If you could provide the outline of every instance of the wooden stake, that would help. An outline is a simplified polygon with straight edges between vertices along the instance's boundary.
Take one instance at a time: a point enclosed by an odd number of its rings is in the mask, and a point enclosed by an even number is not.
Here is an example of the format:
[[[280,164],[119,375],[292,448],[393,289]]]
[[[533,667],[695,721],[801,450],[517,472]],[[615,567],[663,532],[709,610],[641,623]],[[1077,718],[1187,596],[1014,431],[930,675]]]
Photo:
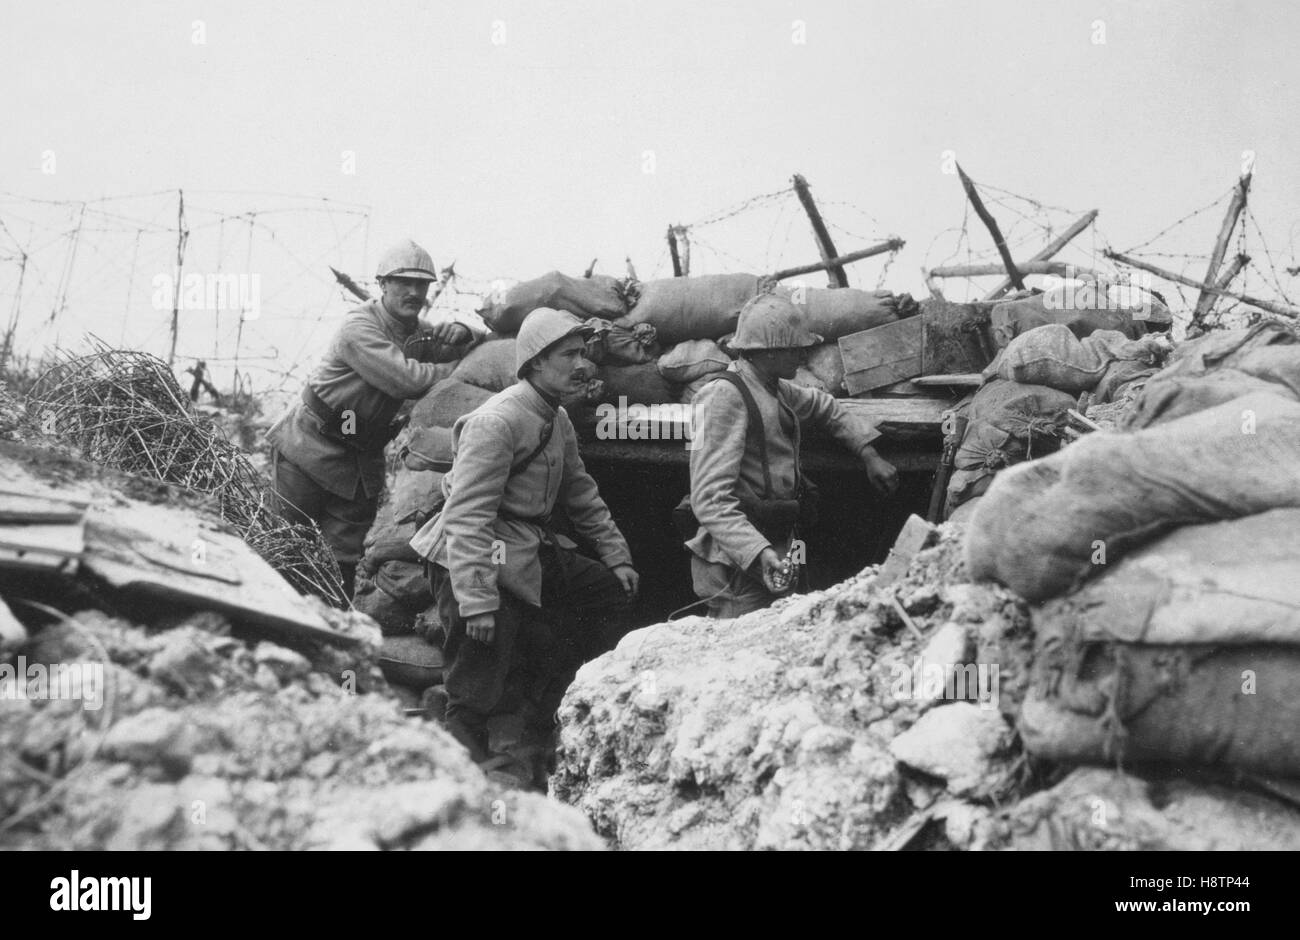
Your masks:
[[[842,266],[834,262],[838,255],[818,209],[813,200],[807,181],[799,174],[795,174],[792,179],[794,190],[810,220],[815,240],[826,268],[830,275],[830,286],[844,288],[849,286],[846,274]]]
[[[1029,263],[1049,260],[1092,223],[1098,215],[1098,210],[1094,209],[1086,213],[1073,223],[1057,238],[1050,243],[1046,247],[1029,259]],[[983,298],[984,301],[992,301],[1003,295],[1012,287],[1011,280],[1005,279],[996,288]]]
[[[171,336],[168,362],[169,366],[173,366],[178,336],[178,324],[179,304],[185,246],[189,234],[185,226],[183,190],[178,190],[178,236],[173,308],[171,324]]]
[[[905,244],[904,239],[893,239],[868,248],[852,252],[823,261],[780,270],[769,276],[774,280],[781,280],[795,276],[829,269],[833,266],[840,266],[887,252],[901,249]]]
[[[1164,279],[1190,287],[1207,290],[1219,296],[1229,297],[1258,308],[1288,318],[1300,318],[1300,309],[1288,307],[1258,298],[1213,286],[1206,286],[1188,277],[1167,271],[1150,264],[1107,249],[1104,254],[1107,258],[1148,272]]]
[[[681,265],[682,266],[683,276],[690,276],[691,264],[691,247],[689,237],[689,229],[685,226],[676,226],[675,233],[679,246]]]
[[[993,239],[1012,284],[1019,290],[1024,290],[1023,280],[1013,261],[1003,236],[995,220],[985,207],[975,188],[974,183],[957,163],[958,174],[973,209],[989,231]]]
[[[348,275],[337,270],[330,266],[330,269],[337,282],[352,294],[352,295],[363,302],[371,300],[370,294],[363,288],[359,285]]]
[[[1106,280],[1105,276],[1095,270],[1057,261],[1033,261],[1016,264],[1018,271],[1023,275],[1050,275],[1075,278],[1082,280]],[[931,276],[940,278],[985,276],[1005,273],[1005,269],[1001,264],[993,263],[983,264],[947,265],[932,269],[927,273]]]
[[[1189,328],[1198,332],[1202,331],[1204,320],[1209,314],[1218,296],[1208,289],[1216,285],[1218,269],[1225,255],[1231,235],[1246,204],[1252,173],[1248,172],[1239,177],[1212,252],[1204,279],[1204,287],[1199,295]]]
[[[1224,270],[1215,285],[1218,289],[1222,290],[1226,289],[1239,273],[1249,264],[1251,259],[1246,254],[1237,254],[1234,258]]]
[[[674,277],[681,277],[683,275],[674,228],[671,224],[667,230],[667,239],[672,265]]]

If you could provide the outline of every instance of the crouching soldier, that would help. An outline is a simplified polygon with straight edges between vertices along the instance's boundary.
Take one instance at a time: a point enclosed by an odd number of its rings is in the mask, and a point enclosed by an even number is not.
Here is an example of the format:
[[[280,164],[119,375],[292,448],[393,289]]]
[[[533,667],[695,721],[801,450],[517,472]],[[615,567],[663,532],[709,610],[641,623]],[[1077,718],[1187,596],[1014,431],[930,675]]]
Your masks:
[[[517,338],[517,374],[520,380],[457,421],[453,428],[454,464],[443,480],[445,505],[413,538],[412,546],[424,559],[445,632],[446,726],[480,764],[491,759],[486,721],[493,714],[532,710],[533,731],[549,739],[555,710],[574,669],[616,640],[639,581],[627,545],[579,456],[574,428],[561,402],[582,392],[586,377],[585,343],[592,330],[571,314],[543,307],[526,316]],[[575,553],[575,543],[554,531],[550,516],[558,509],[566,514],[576,534],[590,544],[600,563]]]
[[[695,425],[691,443],[689,504],[699,529],[687,543],[691,558],[693,587],[713,618],[732,618],[766,606],[794,586],[802,551],[792,552],[801,523],[805,529],[812,523],[814,495],[802,476],[799,457],[801,425],[818,425],[859,456],[873,489],[892,494],[897,488],[897,470],[878,455],[870,443],[880,434],[869,422],[853,417],[832,395],[790,382],[811,347],[822,339],[807,330],[801,311],[785,297],[768,293],[754,298],[742,309],[731,346],[741,357],[695,397]]]
[[[351,598],[365,536],[376,516],[378,501],[385,480],[383,449],[401,427],[395,420],[404,400],[423,396],[439,379],[435,364],[461,358],[480,335],[463,323],[445,322],[433,325],[418,318],[424,308],[430,283],[438,279],[431,256],[413,241],[402,242],[385,254],[376,273],[383,295],[347,313],[321,362],[308,378],[300,399],[266,433],[272,445],[272,481],[284,515],[292,521],[314,520],[339,563],[346,595]]]

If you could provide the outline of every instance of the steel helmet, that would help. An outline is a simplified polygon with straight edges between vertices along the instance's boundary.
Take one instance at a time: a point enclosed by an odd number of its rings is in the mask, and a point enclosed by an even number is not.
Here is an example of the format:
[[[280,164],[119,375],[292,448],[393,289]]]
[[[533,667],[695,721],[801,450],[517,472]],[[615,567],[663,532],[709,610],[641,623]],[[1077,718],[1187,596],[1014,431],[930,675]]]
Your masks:
[[[392,247],[381,257],[375,278],[398,277],[434,281],[438,280],[433,260],[428,252],[408,238]]]
[[[585,340],[594,335],[595,329],[570,313],[547,307],[540,307],[527,314],[518,332],[516,344],[516,376],[522,378],[528,362],[545,352],[548,348],[571,335],[580,335]]]
[[[822,342],[822,338],[807,329],[805,316],[791,300],[776,293],[761,293],[746,303],[740,312],[736,331],[727,344],[734,350],[752,350],[814,347]]]

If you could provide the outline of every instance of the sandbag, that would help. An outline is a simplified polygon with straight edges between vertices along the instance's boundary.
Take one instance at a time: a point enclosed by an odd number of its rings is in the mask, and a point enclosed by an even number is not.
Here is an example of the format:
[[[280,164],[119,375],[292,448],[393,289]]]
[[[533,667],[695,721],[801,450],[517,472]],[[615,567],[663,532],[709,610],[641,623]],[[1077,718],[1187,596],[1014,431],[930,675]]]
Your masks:
[[[653,325],[646,323],[641,323],[630,326],[613,322],[603,334],[601,343],[604,353],[602,361],[618,364],[638,364],[655,361],[661,351],[661,347],[657,340],[657,331]]]
[[[1092,390],[1102,377],[1111,363],[1118,360],[1138,360],[1152,364],[1160,354],[1160,346],[1154,337],[1130,341],[1119,331],[1097,330],[1081,340],[1064,324],[1048,324],[1025,332],[1014,338],[985,370],[985,377],[995,376],[1022,383],[1043,385],[1074,394]]]
[[[1127,400],[1134,400],[1151,378],[1159,372],[1159,366],[1149,364],[1141,360],[1112,360],[1092,390],[1094,404],[1105,404]]]
[[[397,560],[420,563],[420,558],[410,546],[409,541],[415,535],[416,527],[412,522],[395,522],[395,507],[390,499],[381,505],[374,521],[363,542],[363,558],[358,569],[361,574],[371,578],[381,565],[388,561]]]
[[[403,433],[398,451],[398,455],[404,469],[417,472],[424,471],[446,472],[454,455],[454,436],[450,427],[408,427]]]
[[[527,314],[540,307],[549,307],[570,312],[582,318],[600,317],[612,320],[624,315],[626,309],[615,278],[595,274],[589,278],[572,278],[555,270],[538,278],[518,284],[508,290],[501,301],[491,303],[477,312],[495,332],[513,336],[517,332]]]
[[[1264,321],[1248,329],[1219,331],[1186,342],[1176,349],[1167,367],[1147,382],[1123,424],[1126,429],[1142,428],[1201,410],[1255,391],[1272,390],[1300,400],[1300,343],[1295,333],[1273,321]]]
[[[1010,468],[997,476],[971,521],[964,546],[967,569],[974,580],[998,580],[1031,601],[1043,601],[1070,591],[1090,575],[1098,574],[1140,545],[1177,526],[1247,516],[1277,508],[1300,506],[1300,403],[1272,393],[1255,393],[1207,410],[1133,433],[1094,432],[1049,457]]]
[[[1057,761],[1137,764],[1151,762],[1211,766],[1285,776],[1300,775],[1300,650],[1293,646],[1151,646],[1117,643],[1074,643],[1068,641],[1039,644],[1032,671],[1031,689],[1022,704],[1018,727],[1027,752],[1037,757]]]
[[[641,283],[639,299],[621,322],[625,326],[648,322],[656,327],[659,343],[670,345],[693,339],[716,339],[734,331],[741,307],[758,293],[759,277],[749,274],[728,274],[662,279]]]
[[[423,563],[413,563],[402,560],[393,560],[383,563],[373,577],[376,587],[409,608],[413,614],[423,610],[433,603],[434,599],[430,585],[425,575]]]
[[[1284,508],[1232,520],[1182,527],[1130,554],[1070,595],[1054,599],[1033,610],[1035,632],[1091,640],[1119,641],[1152,645],[1282,643],[1300,647],[1300,545],[1300,509]]]
[[[516,383],[516,340],[507,338],[502,338],[483,343],[468,354],[453,372],[451,378],[493,392],[498,392]]]
[[[887,290],[868,291],[850,288],[805,288],[790,290],[783,287],[782,291],[807,315],[807,328],[827,341],[895,321],[898,317],[900,298]],[[910,301],[910,295],[901,295]]]
[[[412,411],[410,424],[414,427],[452,427],[457,419],[475,409],[492,397],[493,392],[452,378],[436,387],[418,402]]]
[[[436,502],[440,501],[442,481],[445,473],[431,470],[412,470],[407,467],[403,467],[398,470],[393,490],[392,499],[394,519],[396,523],[400,524],[429,517]]]
[[[428,642],[422,637],[412,635],[385,637],[376,660],[379,668],[390,682],[420,691],[442,683],[445,661],[442,651]]]
[[[964,412],[968,425],[954,457],[955,471],[950,478],[947,490],[946,511],[950,513],[967,500],[984,494],[991,483],[992,477],[1006,467],[1055,452],[1061,446],[1060,431],[1066,421],[1066,413],[1077,403],[1072,395],[1043,385],[1024,384],[1003,379],[992,379],[978,389]]]
[[[700,339],[678,343],[667,350],[657,360],[658,371],[667,381],[679,383],[690,383],[702,377],[726,370],[733,361],[714,340]]]
[[[710,373],[681,386],[677,400],[680,404],[688,404],[693,401],[696,396],[703,387],[714,380],[718,377],[718,373]]]
[[[640,365],[618,366],[607,366],[601,371],[604,382],[603,396],[606,401],[617,403],[621,397],[626,397],[627,403],[652,404],[675,403],[679,397],[679,387],[662,377],[655,363],[645,363]]]
[[[1003,349],[1016,337],[1032,329],[1049,324],[1064,324],[1079,339],[1099,330],[1114,330],[1123,333],[1126,338],[1136,339],[1145,334],[1145,328],[1140,320],[1135,322],[1130,311],[1119,309],[1061,309],[1047,306],[1044,294],[1038,294],[1016,300],[996,304],[990,312],[990,328],[995,345]]]
[[[416,615],[408,607],[379,588],[372,581],[359,577],[352,603],[354,609],[369,616],[376,621],[385,637],[408,634],[412,631]]]
[[[809,352],[806,367],[818,378],[829,393],[837,397],[845,397],[843,357],[836,342],[829,342],[815,347]]]

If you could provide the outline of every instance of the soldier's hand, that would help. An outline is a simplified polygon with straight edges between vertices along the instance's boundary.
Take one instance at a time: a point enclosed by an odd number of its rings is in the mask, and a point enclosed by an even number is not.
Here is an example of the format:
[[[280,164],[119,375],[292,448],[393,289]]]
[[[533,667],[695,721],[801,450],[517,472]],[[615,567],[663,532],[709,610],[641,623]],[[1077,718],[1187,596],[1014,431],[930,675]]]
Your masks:
[[[468,637],[488,645],[493,644],[495,629],[495,617],[493,612],[474,615],[466,620],[466,630]]]
[[[459,345],[469,341],[472,335],[468,327],[463,324],[451,322],[443,322],[431,326],[425,334],[429,340],[444,345]]]
[[[633,600],[636,598],[639,586],[639,575],[631,565],[623,564],[611,569],[612,573],[617,577],[629,599]]]
[[[775,550],[769,546],[763,550],[759,558],[760,573],[764,586],[772,593],[782,593],[780,583],[782,575],[782,566],[781,561]]]
[[[895,493],[898,487],[898,472],[894,466],[877,455],[873,454],[866,457],[864,461],[869,482],[876,491],[888,495]]]

